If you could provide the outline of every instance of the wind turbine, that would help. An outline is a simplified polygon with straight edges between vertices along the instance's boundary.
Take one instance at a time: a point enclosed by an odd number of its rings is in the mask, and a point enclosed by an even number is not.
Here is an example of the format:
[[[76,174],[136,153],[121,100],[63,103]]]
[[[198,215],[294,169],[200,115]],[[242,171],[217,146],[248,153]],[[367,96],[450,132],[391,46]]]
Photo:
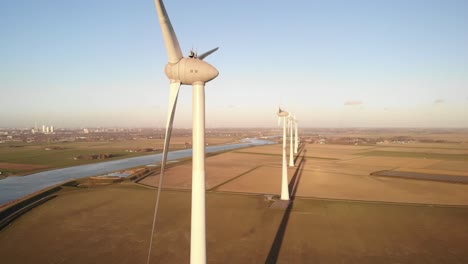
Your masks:
[[[291,113],[290,112],[288,117],[289,125],[290,133],[289,131],[290,139],[290,150],[289,161],[289,165],[290,167],[294,167],[294,162],[293,145],[293,136],[294,138],[293,131],[293,125],[294,121],[293,117]]]
[[[286,133],[287,129],[286,128],[287,119],[286,119],[289,115],[289,113],[279,108],[279,110],[277,114],[280,119],[283,119],[283,143],[282,164],[282,174],[281,195],[281,200],[289,200],[288,179],[287,163],[286,152],[286,142],[287,138]]]
[[[170,81],[170,91],[169,108],[163,152],[158,192],[155,207],[155,213],[153,221],[153,228],[151,236],[150,251],[152,246],[152,241],[160,194],[162,187],[162,182],[169,146],[175,112],[179,90],[181,85],[193,85],[193,108],[192,112],[193,118],[193,133],[192,185],[191,228],[191,240],[190,263],[206,263],[206,250],[205,197],[205,92],[204,88],[206,83],[217,77],[219,73],[217,69],[203,60],[209,55],[216,51],[218,47],[198,56],[195,52],[191,51],[189,57],[183,57],[181,49],[175,32],[172,26],[164,5],[162,0],[155,0],[155,3],[168,55],[168,63],[165,68],[165,73]],[[149,264],[150,254],[148,254],[148,262]]]

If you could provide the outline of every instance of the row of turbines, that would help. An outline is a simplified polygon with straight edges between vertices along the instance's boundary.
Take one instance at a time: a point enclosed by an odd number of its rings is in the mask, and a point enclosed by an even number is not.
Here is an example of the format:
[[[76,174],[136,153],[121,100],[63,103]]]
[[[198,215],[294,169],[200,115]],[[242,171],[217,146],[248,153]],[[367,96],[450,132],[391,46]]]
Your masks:
[[[206,247],[205,178],[205,84],[218,76],[218,70],[203,60],[219,48],[215,48],[200,55],[193,52],[187,57],[183,56],[178,40],[162,0],[154,0],[168,56],[168,62],[165,68],[165,73],[170,82],[170,94],[168,115],[159,182],[155,204],[153,220],[147,260],[148,264],[150,260],[156,222],[166,163],[168,154],[171,135],[179,91],[181,85],[193,85],[193,100],[192,104],[193,124],[192,140],[193,144],[192,169],[191,231],[190,254],[190,264],[206,264]],[[289,166],[294,166],[294,155],[298,150],[297,122],[290,114],[280,109],[278,116],[283,117],[283,168],[281,200],[289,200],[288,182],[286,162],[286,121],[290,122],[290,157]],[[293,142],[293,122],[295,126],[295,142]]]
[[[281,200],[290,200],[288,185],[287,156],[287,131],[289,130],[290,147],[289,162],[290,167],[295,167],[294,155],[298,153],[299,144],[298,131],[298,122],[295,116],[291,113],[284,111],[280,107],[277,114],[279,123],[283,123],[282,157],[282,170],[281,193]]]

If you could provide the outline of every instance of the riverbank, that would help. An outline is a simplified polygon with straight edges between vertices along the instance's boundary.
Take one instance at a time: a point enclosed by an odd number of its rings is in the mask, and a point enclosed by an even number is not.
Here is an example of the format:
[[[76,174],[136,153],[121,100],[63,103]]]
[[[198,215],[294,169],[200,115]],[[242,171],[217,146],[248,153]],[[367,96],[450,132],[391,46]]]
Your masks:
[[[6,144],[0,144],[0,172],[11,177],[29,175],[40,172],[61,168],[97,163],[105,161],[111,161],[128,158],[161,153],[163,146],[163,139],[136,139],[104,141],[87,141],[39,143],[27,143],[17,142]],[[171,138],[171,150],[179,150],[191,148],[190,137],[179,137]],[[209,146],[214,146],[234,143],[239,140],[237,137],[207,137],[206,141]]]
[[[156,164],[160,163],[162,154],[153,154],[144,156],[136,157],[85,165],[64,168],[41,172],[22,177],[8,177],[0,181],[0,205],[15,200],[32,193],[70,179],[76,179],[109,173],[126,169],[139,167],[151,164]],[[271,144],[272,142],[266,140],[250,139],[246,139],[240,143],[212,146],[206,146],[206,153],[213,153],[222,152],[235,149],[261,145]],[[168,152],[168,161],[184,159],[191,156],[191,149],[186,149]]]

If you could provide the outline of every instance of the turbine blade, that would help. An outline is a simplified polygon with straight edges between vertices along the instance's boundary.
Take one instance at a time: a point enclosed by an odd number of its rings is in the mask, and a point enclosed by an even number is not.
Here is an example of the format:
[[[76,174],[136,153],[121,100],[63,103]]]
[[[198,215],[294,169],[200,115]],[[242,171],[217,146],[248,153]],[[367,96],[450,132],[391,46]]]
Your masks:
[[[166,127],[165,137],[163,151],[163,155],[161,163],[161,177],[163,175],[168,153],[170,141],[172,130],[173,123],[176,107],[178,95],[180,88],[181,83],[177,82],[170,84],[170,95],[169,104],[168,117]],[[160,189],[163,186],[159,186]]]
[[[219,47],[217,47],[213,49],[202,54],[198,56],[198,59],[202,60],[219,49]]]
[[[163,184],[163,180],[166,162],[168,153],[173,121],[176,107],[178,95],[181,83],[179,82],[175,82],[170,84],[170,94],[169,107],[168,118],[166,128],[165,138],[164,142],[163,155],[161,162],[161,168],[159,181],[157,195],[155,202],[155,206],[153,218],[151,234],[148,253],[147,259],[147,263],[150,263],[151,252],[154,235],[155,226],[158,212],[161,191]]]
[[[168,54],[169,63],[176,63],[183,57],[179,43],[175,32],[172,26],[164,5],[162,0],[155,0],[156,7],[162,31],[163,36]]]

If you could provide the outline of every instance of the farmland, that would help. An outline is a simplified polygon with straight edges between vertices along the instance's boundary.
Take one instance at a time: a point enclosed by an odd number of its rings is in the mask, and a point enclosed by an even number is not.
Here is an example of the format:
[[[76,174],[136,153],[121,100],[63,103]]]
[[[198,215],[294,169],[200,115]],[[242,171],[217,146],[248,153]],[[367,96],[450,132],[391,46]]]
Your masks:
[[[103,154],[111,154],[112,157],[104,160],[111,160],[158,153],[162,152],[163,143],[163,139],[129,139],[125,140],[120,140],[89,142],[85,141],[79,142],[26,143],[18,143],[0,144],[0,171],[10,174],[17,175],[24,175],[44,170],[100,162],[105,161],[102,159],[74,159],[80,156],[87,156]],[[171,148],[173,150],[186,148],[191,141],[191,137],[174,137],[171,141]],[[206,142],[211,145],[217,145],[232,142],[232,138],[225,138],[209,137]]]
[[[207,255],[210,263],[352,263],[467,263],[468,255],[465,246],[468,242],[468,184],[375,175],[379,171],[409,172],[468,177],[468,163],[464,158],[468,153],[467,144],[450,142],[436,143],[413,142],[408,144],[390,143],[383,145],[371,145],[304,143],[295,159],[296,167],[288,167],[289,192],[292,200],[287,207],[277,207],[281,186],[281,144],[275,144],[235,150],[209,156],[206,160]],[[63,261],[70,263],[105,262],[119,263],[142,262],[146,259],[155,195],[155,189],[159,188],[159,174],[155,173],[136,183],[127,182],[99,187],[79,188],[73,185],[61,187],[54,198],[30,211],[15,221],[0,234],[0,254],[8,263],[51,263]],[[184,263],[189,261],[190,229],[191,160],[187,159],[168,168],[165,176],[151,259],[166,263]]]

